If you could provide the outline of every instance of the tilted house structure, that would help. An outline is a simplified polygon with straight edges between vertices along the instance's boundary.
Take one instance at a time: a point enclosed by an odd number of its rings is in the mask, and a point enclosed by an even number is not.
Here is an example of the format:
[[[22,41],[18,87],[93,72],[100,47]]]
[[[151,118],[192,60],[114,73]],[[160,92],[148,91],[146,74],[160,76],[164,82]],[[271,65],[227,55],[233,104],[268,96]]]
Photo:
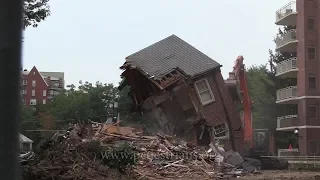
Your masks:
[[[181,39],[174,34],[164,39],[131,55],[127,57],[124,65],[120,67],[123,71],[122,76],[125,80],[120,88],[125,85],[129,85],[131,88],[130,94],[136,106],[135,110],[139,112],[151,121],[155,121],[163,132],[176,135],[184,138],[189,141],[193,140],[199,145],[208,145],[213,139],[218,139],[225,144],[225,148],[232,147],[239,152],[243,152],[243,133],[241,120],[220,71],[220,64]]]

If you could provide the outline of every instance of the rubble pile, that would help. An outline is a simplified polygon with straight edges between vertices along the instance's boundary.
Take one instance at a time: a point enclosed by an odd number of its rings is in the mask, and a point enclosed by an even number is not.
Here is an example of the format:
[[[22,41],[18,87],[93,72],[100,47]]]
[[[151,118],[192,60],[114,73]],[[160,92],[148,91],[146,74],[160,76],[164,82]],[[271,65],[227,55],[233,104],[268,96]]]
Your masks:
[[[122,179],[122,175],[116,170],[113,170],[103,165],[97,157],[96,152],[92,150],[90,141],[84,141],[72,139],[67,139],[61,142],[52,142],[48,148],[40,151],[30,162],[22,164],[23,176],[23,180],[33,180],[37,179],[50,180],[61,180],[88,179],[86,180],[95,179]]]
[[[20,163],[27,162],[33,159],[35,154],[33,153],[35,152],[26,152],[28,153],[21,154],[19,155],[19,159]]]
[[[51,139],[45,143],[32,159],[22,165],[24,179],[61,180],[81,179],[85,180],[96,179],[102,180],[107,179],[194,179],[198,178],[207,179],[211,179],[235,176],[238,177],[244,174],[245,170],[239,169],[245,161],[232,153],[228,155],[227,152],[222,155],[218,148],[210,143],[210,149],[197,147],[176,138],[164,135],[142,136],[141,132],[129,127],[120,127],[115,124],[111,125],[93,123],[92,130],[88,130],[91,137],[81,137],[80,128],[75,128],[63,134],[56,133]],[[237,162],[237,165],[232,165],[233,162]],[[239,160],[232,160],[232,157]]]

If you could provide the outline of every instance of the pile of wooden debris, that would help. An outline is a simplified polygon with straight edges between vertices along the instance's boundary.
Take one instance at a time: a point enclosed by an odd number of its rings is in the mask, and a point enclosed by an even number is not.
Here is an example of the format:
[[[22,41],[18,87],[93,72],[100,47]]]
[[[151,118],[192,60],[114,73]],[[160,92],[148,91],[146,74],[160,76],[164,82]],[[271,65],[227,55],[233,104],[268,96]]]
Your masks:
[[[143,136],[140,130],[128,127],[121,127],[116,124],[108,124],[92,123],[91,137],[79,137],[84,133],[79,132],[79,128],[74,127],[63,134],[56,133],[51,139],[41,146],[41,149],[36,154],[34,158],[23,165],[24,179],[45,179],[55,180],[80,179],[97,179],[101,180],[108,179],[194,179],[198,178],[207,179],[213,179],[222,175],[227,176],[239,176],[243,174],[243,171],[232,165],[225,162],[224,158],[216,149],[212,144],[210,149],[196,147],[176,138],[164,135],[147,136]]]

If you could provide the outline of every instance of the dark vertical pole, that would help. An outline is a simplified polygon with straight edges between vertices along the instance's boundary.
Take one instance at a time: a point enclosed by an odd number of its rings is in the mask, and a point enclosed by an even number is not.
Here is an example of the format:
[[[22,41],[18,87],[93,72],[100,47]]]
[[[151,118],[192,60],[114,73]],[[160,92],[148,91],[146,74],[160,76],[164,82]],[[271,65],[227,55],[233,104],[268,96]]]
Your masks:
[[[0,89],[0,114],[1,118],[0,143],[0,175],[1,179],[16,180],[20,179],[20,175],[19,166],[17,158],[18,154],[18,127],[20,107],[19,99],[21,56],[21,45],[22,37],[21,39],[22,29],[22,0],[1,0],[0,3],[0,68],[1,74],[0,78],[1,82]]]
[[[114,117],[114,103],[113,101],[112,108],[112,122],[116,123],[117,122],[115,118]]]

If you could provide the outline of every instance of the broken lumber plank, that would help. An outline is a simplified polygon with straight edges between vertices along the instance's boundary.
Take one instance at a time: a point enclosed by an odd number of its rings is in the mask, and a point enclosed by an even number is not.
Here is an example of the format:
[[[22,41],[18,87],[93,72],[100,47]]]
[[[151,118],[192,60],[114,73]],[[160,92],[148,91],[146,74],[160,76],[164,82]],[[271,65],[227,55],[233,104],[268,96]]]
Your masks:
[[[183,161],[185,159],[181,159],[179,160],[174,162],[166,165],[159,169],[164,169],[173,165],[173,164],[177,164]]]
[[[121,135],[107,133],[101,132],[99,133],[102,134],[109,136],[117,137],[129,140],[143,140],[141,141],[146,140],[153,140],[155,139],[146,138],[142,136],[141,137],[139,136],[134,137]]]

